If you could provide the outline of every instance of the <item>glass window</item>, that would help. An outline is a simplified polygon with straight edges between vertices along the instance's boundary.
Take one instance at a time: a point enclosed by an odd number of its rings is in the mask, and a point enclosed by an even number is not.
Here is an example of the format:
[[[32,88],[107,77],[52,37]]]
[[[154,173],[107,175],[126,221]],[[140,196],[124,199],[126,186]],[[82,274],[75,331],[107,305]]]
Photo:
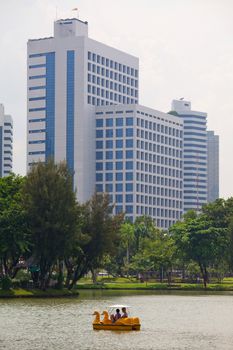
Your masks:
[[[101,173],[96,173],[96,181],[99,181],[97,182],[102,181],[103,181],[103,174]]]
[[[133,117],[127,117],[126,120],[126,125],[128,126],[132,126],[133,124]]]
[[[123,159],[123,151],[116,151],[116,159]]]
[[[133,206],[129,205],[126,205],[126,213],[131,213],[129,214],[133,213]]]
[[[96,163],[96,170],[103,170],[103,163]]]
[[[112,137],[113,137],[113,129],[107,129],[106,132],[106,136],[107,138]]]
[[[113,141],[111,140],[106,140],[106,148],[109,148],[107,149],[112,148],[113,148]]]
[[[113,163],[111,162],[106,162],[106,170],[113,170]]]
[[[123,184],[119,183],[117,183],[116,186],[116,192],[122,192],[123,190]]]
[[[105,177],[106,179],[106,181],[113,181],[113,173],[106,173]]]
[[[106,192],[113,192],[113,185],[111,184],[106,184],[105,188],[106,190]]]
[[[96,138],[103,138],[103,130],[96,130]]]
[[[129,170],[133,169],[133,162],[131,161],[126,161],[126,169]]]
[[[123,137],[123,129],[116,129],[116,137]]]
[[[118,203],[122,203],[123,201],[123,195],[116,195],[116,202]]]
[[[99,151],[97,151],[96,154],[96,159],[99,160],[103,159],[103,152]]]
[[[131,150],[127,150],[126,153],[126,158],[129,159],[133,158],[133,151]]]
[[[123,118],[117,118],[116,121],[116,126],[123,126]]]
[[[127,172],[126,175],[126,181],[132,181],[133,179],[133,172]]]
[[[103,141],[96,141],[96,149],[102,149],[103,147]]]
[[[123,140],[121,139],[117,140],[116,141],[116,148],[123,148]]]
[[[103,184],[97,184],[96,187],[96,192],[103,192]]]
[[[113,159],[113,151],[106,151],[106,159]]]
[[[118,214],[122,212],[123,212],[123,206],[116,206],[115,208],[116,214]]]
[[[126,131],[126,137],[132,137],[133,135],[133,128],[127,128]]]
[[[108,127],[112,127],[113,125],[113,119],[111,118],[107,119],[106,120],[106,126]]]
[[[103,119],[97,119],[96,122],[96,127],[103,127]]]
[[[126,192],[132,192],[133,190],[133,183],[126,183],[125,186]]]
[[[123,181],[123,173],[116,173],[116,181]]]
[[[133,148],[133,139],[127,139],[126,142],[126,148]]]
[[[131,194],[127,194],[126,197],[126,202],[129,203],[133,202],[133,195]]]
[[[116,162],[116,170],[122,170],[123,168],[123,162]]]

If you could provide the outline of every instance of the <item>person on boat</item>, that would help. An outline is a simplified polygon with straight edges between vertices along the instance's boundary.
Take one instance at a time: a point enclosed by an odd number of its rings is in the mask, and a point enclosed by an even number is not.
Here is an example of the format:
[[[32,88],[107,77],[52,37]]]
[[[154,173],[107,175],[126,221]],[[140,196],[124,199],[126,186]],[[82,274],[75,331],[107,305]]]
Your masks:
[[[115,322],[122,317],[120,313],[120,310],[118,309],[116,309],[116,314],[115,315],[111,315],[111,321],[114,323]]]
[[[122,313],[121,318],[128,318],[128,315],[125,307],[122,308]]]

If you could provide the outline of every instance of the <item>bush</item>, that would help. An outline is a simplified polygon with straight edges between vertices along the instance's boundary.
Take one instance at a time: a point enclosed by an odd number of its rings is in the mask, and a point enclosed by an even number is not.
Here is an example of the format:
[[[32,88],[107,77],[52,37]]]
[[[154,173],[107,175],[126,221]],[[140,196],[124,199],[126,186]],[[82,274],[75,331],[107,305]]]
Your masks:
[[[2,277],[1,282],[1,286],[3,290],[10,290],[12,287],[12,283],[11,279],[7,276],[3,276],[5,277]]]

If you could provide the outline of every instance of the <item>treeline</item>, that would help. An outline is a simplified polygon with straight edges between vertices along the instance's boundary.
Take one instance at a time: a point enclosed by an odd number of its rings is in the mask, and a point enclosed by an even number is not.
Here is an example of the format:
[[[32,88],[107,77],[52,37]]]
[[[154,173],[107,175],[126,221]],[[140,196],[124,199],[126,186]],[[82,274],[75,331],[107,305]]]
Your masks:
[[[90,272],[95,283],[98,270],[103,269],[113,276],[136,276],[142,279],[152,276],[157,276],[162,282],[165,277],[171,283],[172,271],[181,274],[183,279],[188,278],[194,279],[200,276],[203,280],[205,287],[209,280],[210,273],[220,279],[233,270],[233,198],[226,200],[220,199],[204,207],[202,213],[198,215],[194,212],[187,213],[182,221],[172,226],[168,232],[160,230],[155,226],[151,218],[146,216],[138,217],[134,224],[124,220],[124,213],[113,216],[113,206],[109,201],[108,194],[96,194],[86,203],[81,205],[76,200],[76,196],[72,189],[72,176],[64,163],[56,164],[50,161],[45,164],[40,163],[32,168],[31,172],[25,177],[12,175],[0,179],[0,279],[3,287],[9,287],[21,269],[28,271],[35,287],[46,289],[54,280],[57,288],[73,288],[81,277]]]

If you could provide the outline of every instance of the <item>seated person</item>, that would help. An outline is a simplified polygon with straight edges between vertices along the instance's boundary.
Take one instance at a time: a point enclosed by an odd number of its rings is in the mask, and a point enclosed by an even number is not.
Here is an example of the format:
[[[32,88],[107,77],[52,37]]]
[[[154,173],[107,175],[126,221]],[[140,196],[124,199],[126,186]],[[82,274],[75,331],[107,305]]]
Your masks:
[[[116,309],[116,314],[115,315],[111,315],[111,320],[113,323],[117,321],[117,320],[121,318],[120,310],[118,309]]]
[[[128,318],[128,313],[127,315],[126,309],[124,306],[122,309],[122,314],[121,318]]]

